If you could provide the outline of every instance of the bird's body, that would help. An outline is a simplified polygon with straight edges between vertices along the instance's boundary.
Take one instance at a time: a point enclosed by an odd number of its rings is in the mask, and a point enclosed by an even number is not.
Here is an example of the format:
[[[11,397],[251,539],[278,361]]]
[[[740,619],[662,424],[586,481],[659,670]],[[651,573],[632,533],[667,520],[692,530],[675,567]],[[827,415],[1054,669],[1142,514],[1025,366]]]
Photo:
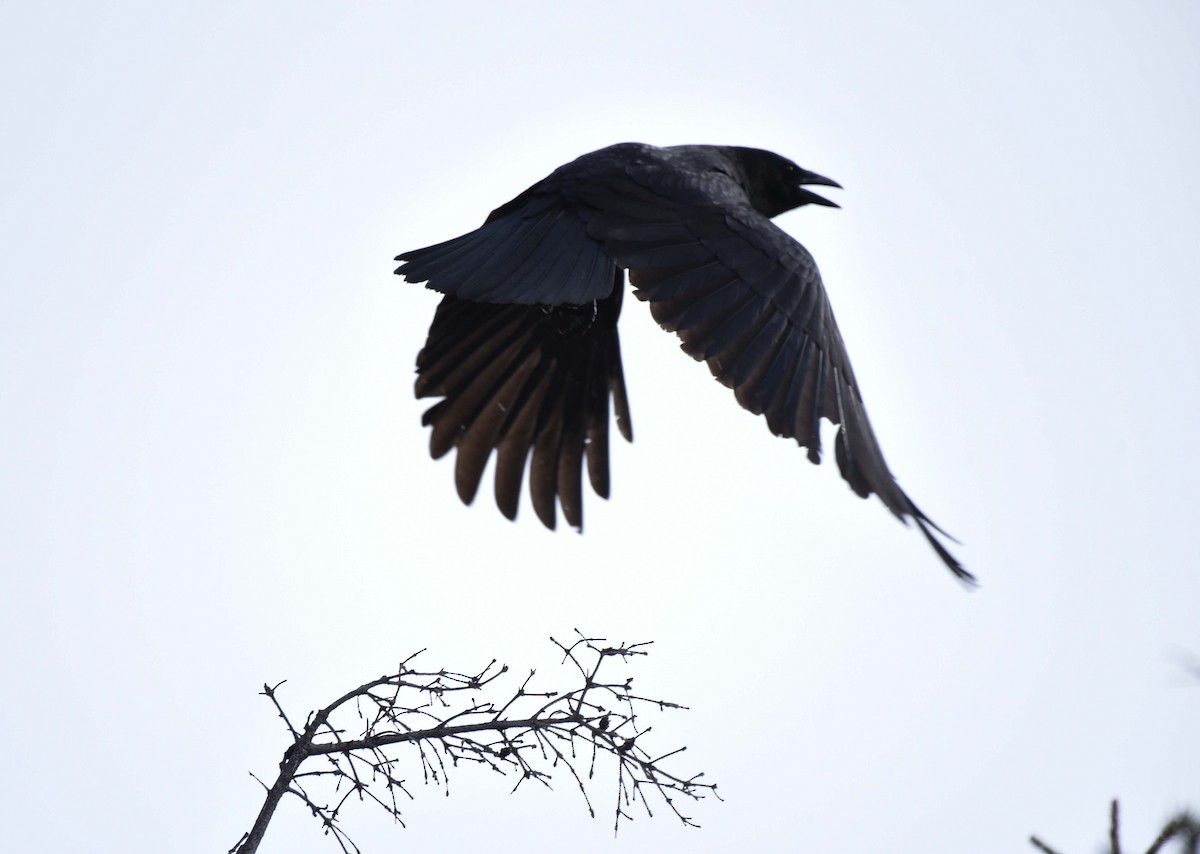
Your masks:
[[[617,329],[625,275],[662,327],[678,334],[687,353],[705,362],[745,409],[764,416],[773,434],[795,439],[819,463],[821,418],[839,425],[834,452],[842,475],[860,497],[874,493],[902,520],[913,518],[946,565],[962,579],[971,577],[933,534],[939,530],[903,492],[888,469],[861,402],[861,396],[814,260],[804,247],[771,222],[771,217],[808,203],[835,206],[803,185],[839,185],[768,151],[724,146],[657,147],[627,142],[593,152],[565,165],[494,211],[480,228],[454,240],[399,255],[398,274],[445,294],[417,363],[416,395],[444,398],[425,413],[435,458],[457,447],[456,482],[461,499],[473,500],[489,455],[497,452],[496,501],[505,516],[515,517],[526,458],[530,459],[530,493],[535,512],[547,527],[554,527],[556,498],[571,526],[582,526],[582,469],[585,461],[594,491],[607,498],[609,405],[625,438],[632,439]]]

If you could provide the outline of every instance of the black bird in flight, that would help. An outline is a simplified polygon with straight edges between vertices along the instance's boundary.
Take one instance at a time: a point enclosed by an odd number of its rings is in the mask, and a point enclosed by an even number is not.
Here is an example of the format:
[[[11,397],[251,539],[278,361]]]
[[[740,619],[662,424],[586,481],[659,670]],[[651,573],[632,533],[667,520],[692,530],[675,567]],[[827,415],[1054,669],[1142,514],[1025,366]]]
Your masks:
[[[417,360],[416,396],[443,398],[424,413],[423,424],[432,426],[431,454],[436,459],[457,447],[455,475],[458,494],[465,503],[473,501],[490,453],[496,451],[495,499],[503,515],[515,519],[527,457],[532,505],[541,522],[554,529],[557,500],[569,525],[582,528],[582,469],[585,463],[594,492],[609,496],[608,434],[610,398],[618,430],[633,441],[617,331],[626,271],[637,295],[664,329],[679,334],[684,352],[707,363],[715,378],[732,389],[740,406],[764,417],[771,432],[804,445],[813,464],[821,461],[820,419],[837,424],[835,455],[843,479],[863,498],[875,493],[902,522],[912,518],[946,566],[963,581],[973,579],[935,535],[944,532],[913,503],[889,471],[865,411],[860,392],[815,262],[806,249],[770,219],[807,203],[838,207],[805,185],[841,186],[767,150],[699,144],[667,148],[627,142],[591,152],[563,166],[490,214],[482,227],[461,237],[399,255],[396,273],[444,294]]]

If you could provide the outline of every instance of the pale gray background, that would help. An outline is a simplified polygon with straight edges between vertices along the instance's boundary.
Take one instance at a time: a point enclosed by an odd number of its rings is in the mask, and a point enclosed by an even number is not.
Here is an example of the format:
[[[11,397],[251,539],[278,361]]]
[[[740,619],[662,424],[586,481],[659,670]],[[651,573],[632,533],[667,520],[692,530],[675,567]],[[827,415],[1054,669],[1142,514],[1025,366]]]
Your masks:
[[[250,824],[261,797],[247,770],[270,776],[286,740],[259,686],[288,677],[283,700],[299,714],[428,646],[427,664],[475,669],[494,656],[555,679],[549,637],[572,629],[658,644],[636,673],[640,687],[693,707],[655,726],[663,749],[687,743],[684,767],[705,769],[728,799],[691,808],[703,829],[641,819],[612,841],[607,780],[592,822],[569,785],[507,797],[504,781],[464,770],[450,799],[419,787],[403,831],[364,806],[346,818],[365,851],[1027,851],[1031,831],[1070,852],[1091,852],[1103,837],[1108,799],[1124,798],[1129,843],[1145,846],[1172,809],[1200,803],[1200,690],[1179,664],[1199,649],[1197,244],[1200,237],[1200,5],[1147,3],[512,3],[18,4],[0,25],[3,309],[0,313],[0,540],[3,550],[4,847],[14,851],[225,851]],[[449,462],[431,463],[410,381],[436,297],[391,275],[393,254],[460,234],[562,161],[622,140],[748,144],[773,149],[842,182],[841,211],[806,209],[780,219],[817,256],[887,458],[920,505],[966,544],[958,552],[983,583],[974,594],[956,584],[919,537],[748,415],[630,299],[622,332],[637,442],[614,446],[614,500],[587,500],[585,534],[544,532],[528,509],[511,525],[489,503],[460,507]],[[296,801],[281,810],[264,851],[335,851]]]

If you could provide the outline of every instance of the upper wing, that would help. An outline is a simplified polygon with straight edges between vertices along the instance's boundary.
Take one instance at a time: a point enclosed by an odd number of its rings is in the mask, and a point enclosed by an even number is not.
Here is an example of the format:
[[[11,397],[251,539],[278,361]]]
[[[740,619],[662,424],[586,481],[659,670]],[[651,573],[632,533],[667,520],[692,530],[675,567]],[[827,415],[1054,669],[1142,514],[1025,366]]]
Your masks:
[[[630,441],[632,434],[621,363],[617,323],[624,283],[624,271],[611,269],[608,298],[581,306],[502,305],[474,302],[447,295],[440,304],[417,363],[416,397],[444,397],[423,415],[423,424],[432,425],[431,454],[436,458],[457,447],[455,478],[460,499],[469,504],[476,494],[488,457],[496,450],[495,496],[498,507],[509,519],[515,518],[526,459],[531,456],[529,478],[531,501],[541,522],[555,528],[557,496],[568,524],[582,528],[582,466],[585,456],[591,487],[603,497],[609,497],[609,399],[612,395],[618,429]]]
[[[855,377],[814,260],[801,245],[750,206],[736,180],[715,170],[704,173],[699,182],[666,170],[630,170],[586,191],[585,200],[595,207],[587,228],[620,266],[627,268],[638,297],[649,302],[655,320],[681,337],[683,350],[706,364],[722,383],[732,388],[739,403],[753,413],[765,415],[770,431],[807,447],[812,462],[820,461],[820,418],[838,425],[835,454],[841,474],[859,496],[877,495],[897,517],[914,520],[946,565],[961,579],[973,578],[932,533],[944,533],[911,501],[890,472],[866,414]]]

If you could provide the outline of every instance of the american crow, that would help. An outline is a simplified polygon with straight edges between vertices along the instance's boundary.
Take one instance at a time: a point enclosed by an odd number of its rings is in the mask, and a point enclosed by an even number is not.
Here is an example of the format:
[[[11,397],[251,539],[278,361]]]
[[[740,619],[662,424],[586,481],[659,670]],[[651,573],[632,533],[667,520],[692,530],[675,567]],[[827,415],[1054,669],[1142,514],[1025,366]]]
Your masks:
[[[526,458],[531,457],[529,480],[533,509],[548,528],[556,526],[556,497],[570,526],[582,528],[582,461],[596,493],[609,495],[608,442],[610,396],[618,430],[633,440],[617,331],[625,274],[662,328],[678,333],[685,352],[706,364],[746,410],[764,415],[771,432],[807,447],[810,461],[820,462],[820,419],[839,425],[834,453],[842,476],[862,498],[875,493],[900,520],[913,519],[942,560],[961,580],[973,579],[933,533],[944,533],[912,502],[890,473],[868,420],[850,363],[814,259],[805,248],[770,221],[773,216],[807,204],[838,207],[804,185],[841,186],[774,153],[751,148],[701,145],[666,147],[625,142],[580,156],[492,212],[480,228],[455,239],[399,255],[396,273],[444,294],[417,362],[416,396],[444,398],[424,413],[435,459],[457,447],[456,486],[464,503],[474,500],[488,457],[496,450],[495,497],[501,513],[515,519]]]

